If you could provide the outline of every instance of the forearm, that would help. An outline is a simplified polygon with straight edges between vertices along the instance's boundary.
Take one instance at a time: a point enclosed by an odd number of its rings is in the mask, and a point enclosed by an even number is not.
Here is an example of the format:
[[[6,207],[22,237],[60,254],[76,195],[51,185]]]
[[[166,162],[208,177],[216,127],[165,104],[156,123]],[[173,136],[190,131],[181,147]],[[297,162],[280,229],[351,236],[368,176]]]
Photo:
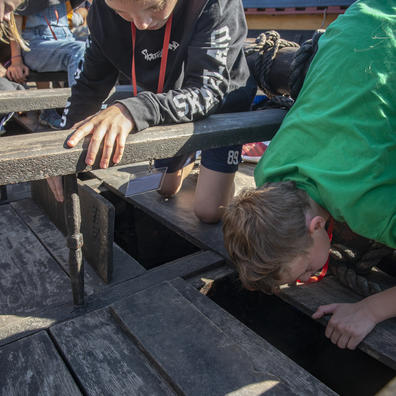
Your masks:
[[[11,59],[17,58],[22,56],[22,52],[21,47],[17,41],[15,40],[11,40],[10,43],[11,55]],[[15,22],[17,29],[20,35],[22,28],[22,23],[23,19],[21,16],[17,15],[15,15]]]
[[[384,291],[370,296],[361,301],[364,303],[369,311],[373,316],[376,322],[377,323],[381,322],[392,317],[396,317],[396,287],[393,287]]]

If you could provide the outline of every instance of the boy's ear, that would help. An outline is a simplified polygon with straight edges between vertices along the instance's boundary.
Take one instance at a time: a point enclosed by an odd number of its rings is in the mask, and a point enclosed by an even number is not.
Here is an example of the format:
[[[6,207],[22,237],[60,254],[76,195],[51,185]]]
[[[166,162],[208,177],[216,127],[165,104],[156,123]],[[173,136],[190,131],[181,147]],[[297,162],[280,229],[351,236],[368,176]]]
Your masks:
[[[318,231],[325,228],[326,222],[326,220],[321,216],[315,216],[310,220],[309,227],[309,231],[311,234],[316,231]]]

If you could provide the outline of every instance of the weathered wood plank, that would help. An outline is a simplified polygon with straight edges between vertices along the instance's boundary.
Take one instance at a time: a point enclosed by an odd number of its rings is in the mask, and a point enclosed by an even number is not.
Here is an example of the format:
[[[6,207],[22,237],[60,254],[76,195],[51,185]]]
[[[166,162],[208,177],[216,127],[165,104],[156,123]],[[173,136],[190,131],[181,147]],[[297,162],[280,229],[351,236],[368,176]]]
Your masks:
[[[0,313],[0,326],[11,320],[18,320],[39,310],[64,303],[71,299],[70,280],[61,268],[40,243],[34,235],[19,218],[9,205],[2,205],[0,209]]]
[[[392,381],[385,386],[376,396],[394,396],[396,393],[396,376]]]
[[[227,264],[225,264],[215,268],[205,271],[203,271],[197,274],[192,274],[189,276],[185,277],[185,280],[191,284],[194,288],[199,290],[201,294],[207,294],[211,289],[215,282],[225,278],[226,277],[235,274],[235,270]]]
[[[62,353],[78,379],[86,394],[99,396],[106,395],[171,395],[175,394],[164,380],[153,368],[144,355],[132,341],[125,331],[118,324],[108,310],[104,309],[77,318],[52,327],[50,331],[62,352]]]
[[[179,277],[184,277],[201,271],[219,266],[223,262],[223,258],[209,251],[201,252],[170,262],[146,272],[140,276],[115,285],[108,285],[103,291],[88,296],[83,307],[74,308],[69,295],[64,304],[54,307],[50,307],[39,312],[32,316],[17,320],[9,321],[3,326],[0,325],[0,346],[11,342],[38,330],[46,329],[60,321],[64,321],[89,312],[106,307],[114,302],[166,280],[170,280]]]
[[[361,300],[362,298],[340,284],[334,276],[328,276],[320,282],[312,284],[287,287],[282,288],[279,297],[309,315],[316,311],[318,306],[339,302],[352,303]],[[377,359],[386,365],[396,370],[396,318],[392,318],[377,325],[375,329],[360,343],[359,348],[371,356]],[[327,325],[328,318],[323,318],[320,323]]]
[[[68,272],[68,250],[65,237],[48,218],[45,214],[31,199],[14,202],[11,204],[14,209],[56,260],[63,268],[65,272]],[[146,270],[135,260],[124,252],[115,242],[113,245],[113,263],[114,267],[112,285],[116,284],[143,274]],[[87,296],[104,289],[106,285],[89,265],[85,265],[85,290]]]
[[[115,211],[114,207],[110,202],[95,191],[95,185],[78,181],[78,191],[80,200],[81,216],[81,231],[84,236],[84,242],[82,247],[85,259],[96,271],[101,278],[107,283],[111,280],[113,269],[113,253],[114,231],[114,223]],[[32,182],[32,196],[34,201],[47,213],[49,217],[62,232],[66,235],[65,212],[65,203],[56,202],[46,180]],[[100,183],[96,179],[96,184]]]
[[[191,395],[221,395],[241,392],[241,394],[260,394],[265,391],[271,394],[295,394],[293,389],[286,385],[284,378],[290,375],[292,371],[277,362],[278,357],[274,348],[271,355],[265,354],[261,356],[262,361],[274,360],[270,371],[263,365],[259,368],[252,362],[252,358],[246,350],[240,347],[240,341],[231,338],[227,335],[192,303],[173,287],[166,282],[160,285],[143,291],[113,305],[113,313],[129,331],[131,336],[145,352],[167,375],[174,385],[181,393]],[[326,388],[317,386],[315,390],[321,390],[323,395]],[[290,367],[295,366],[290,360]],[[278,370],[274,371],[275,366]]]
[[[37,334],[0,348],[0,360],[1,364],[0,375],[0,394],[6,396],[37,395],[81,395],[80,391],[67,368],[57,352],[48,335],[44,331]]]
[[[22,91],[12,91],[0,92],[0,113],[17,112],[23,112],[54,108],[65,108],[68,99],[71,95],[71,88],[54,88],[52,89],[42,89],[38,90],[34,89]],[[105,102],[107,104],[111,103],[116,100],[123,99],[130,97],[132,90],[131,86],[120,85],[113,88]],[[28,81],[62,81],[65,75],[67,80],[67,73],[61,72],[36,73],[32,72],[28,77],[33,77]]]
[[[95,176],[102,180],[109,189],[135,206],[147,213],[155,219],[178,233],[184,238],[204,249],[210,249],[222,255],[223,257],[228,258],[228,255],[224,246],[221,224],[204,224],[195,216],[193,208],[194,196],[196,181],[196,175],[191,175],[184,181],[183,186],[179,193],[173,198],[165,200],[156,192],[151,192],[125,198],[124,195],[129,178],[129,174],[135,172],[146,169],[146,165],[142,164],[123,166],[111,169],[103,170],[97,170],[92,172]],[[254,187],[253,171],[253,167],[249,166],[241,166],[236,175],[235,183],[237,192],[243,188],[248,187]]]
[[[262,140],[270,140],[278,129],[282,120],[286,113],[284,110],[273,109],[253,112],[222,114],[216,114],[198,122],[154,127],[128,136],[124,154],[120,165],[144,161],[150,158],[163,158],[172,157],[179,154],[193,152],[198,149],[205,149]],[[65,143],[72,130],[40,133],[31,135],[3,137],[0,149],[0,185],[28,181],[44,179],[49,176],[64,175],[89,170],[84,162],[90,138],[87,138],[75,148],[67,148]],[[99,169],[100,154],[94,164],[93,169]]]
[[[227,335],[230,339],[235,340],[240,348],[246,351],[249,356],[249,363],[259,372],[268,372],[273,373],[274,377],[279,378],[292,389],[292,393],[308,395],[335,394],[318,380],[287,357],[269,343],[221,308],[211,300],[200,293],[190,285],[186,285],[186,282],[180,279],[175,279],[169,283],[174,287],[201,312],[207,317]]]
[[[0,92],[0,113],[6,113],[13,112],[37,110],[53,108],[61,108],[65,107],[67,100],[71,94],[70,88],[58,88],[56,89],[50,89],[10,91],[6,91]]]

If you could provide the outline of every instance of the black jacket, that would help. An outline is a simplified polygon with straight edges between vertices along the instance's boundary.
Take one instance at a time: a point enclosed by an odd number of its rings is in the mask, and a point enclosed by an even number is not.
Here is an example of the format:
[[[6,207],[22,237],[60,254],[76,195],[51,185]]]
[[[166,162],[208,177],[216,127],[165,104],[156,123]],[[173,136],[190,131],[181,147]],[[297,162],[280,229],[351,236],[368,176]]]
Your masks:
[[[128,109],[134,120],[138,131],[148,127],[165,123],[180,123],[199,119],[215,112],[246,110],[254,94],[251,89],[245,89],[249,73],[243,50],[247,29],[243,8],[241,0],[179,0],[174,11],[164,89],[164,93],[156,94],[161,58],[161,53],[165,27],[156,31],[137,31],[135,56],[137,85],[143,90],[136,96],[120,101]],[[104,0],[95,0],[89,12],[88,21],[91,35],[86,52],[83,68],[72,90],[72,95],[63,115],[66,128],[99,110],[102,103],[117,80],[119,72],[131,80],[132,45],[131,34],[131,24],[124,20],[105,4]]]

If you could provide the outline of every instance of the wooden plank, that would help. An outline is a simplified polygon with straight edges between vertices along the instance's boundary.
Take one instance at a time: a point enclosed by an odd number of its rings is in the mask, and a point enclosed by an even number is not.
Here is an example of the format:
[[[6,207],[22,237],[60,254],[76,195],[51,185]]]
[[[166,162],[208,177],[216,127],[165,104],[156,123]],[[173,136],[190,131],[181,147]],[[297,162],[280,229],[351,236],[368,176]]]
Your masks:
[[[68,80],[68,76],[66,71],[46,72],[37,72],[30,70],[27,80],[29,82],[53,81],[62,81],[67,82]]]
[[[0,92],[0,113],[4,113],[26,111],[47,109],[54,108],[61,108],[65,107],[67,100],[71,94],[70,88],[59,88],[55,89],[42,89],[38,90],[34,89],[30,90],[10,91],[6,91]]]
[[[321,281],[322,282],[305,285],[286,287],[282,287],[279,297],[296,307],[307,314],[312,315],[316,310],[318,306],[333,303],[355,303],[363,298],[341,285],[337,279],[333,276],[328,276]],[[374,358],[395,370],[396,370],[396,318],[392,318],[377,325],[373,331],[359,344],[359,348]],[[326,326],[328,318],[325,318],[319,321]],[[396,286],[396,278],[394,283]]]
[[[114,223],[115,211],[114,207],[110,202],[95,191],[94,185],[78,181],[78,191],[80,200],[81,216],[81,231],[84,236],[83,253],[86,260],[103,280],[107,283],[111,280],[113,269],[113,254],[114,230]],[[32,196],[34,201],[44,210],[55,225],[66,235],[65,212],[64,203],[56,202],[46,180],[32,182]]]
[[[112,278],[113,270],[113,254],[114,232],[115,208],[109,201],[96,192],[92,187],[81,182],[79,182],[78,188],[80,200],[82,222],[81,231],[84,236],[83,254],[86,259],[96,271],[101,278],[108,284]]]
[[[64,303],[71,299],[70,280],[61,268],[40,243],[34,235],[20,219],[10,205],[2,205],[0,209],[0,253],[0,326],[11,320],[18,320],[39,310]]]
[[[206,295],[211,289],[215,282],[225,278],[230,275],[235,274],[235,270],[228,265],[224,264],[216,268],[200,272],[197,274],[192,274],[189,276],[185,277],[185,280],[201,293]]]
[[[119,165],[140,162],[152,158],[167,158],[180,154],[193,152],[198,149],[206,149],[250,142],[270,140],[278,129],[287,111],[276,109],[259,111],[224,114],[216,114],[198,122],[152,127],[135,134],[130,134],[127,139],[123,158]],[[49,176],[65,175],[88,170],[99,168],[100,154],[92,168],[86,166],[85,159],[89,142],[89,136],[75,148],[67,148],[65,142],[72,130],[40,133],[30,135],[2,137],[2,144],[0,148],[0,185],[43,179]]]
[[[385,386],[380,392],[378,392],[376,396],[394,396],[396,393],[396,376],[392,381]]]
[[[65,108],[68,99],[71,95],[71,88],[52,88],[50,89],[35,89],[16,91],[6,91],[0,92],[0,113],[21,112],[54,108]],[[112,89],[105,103],[111,103],[116,100],[123,99],[129,96],[130,97],[132,91],[131,86],[117,86]],[[32,73],[32,81],[62,81],[64,75],[68,76],[64,72]]]
[[[202,223],[195,215],[193,209],[194,196],[196,181],[196,175],[191,175],[185,180],[182,188],[176,196],[170,199],[165,200],[156,192],[150,192],[125,198],[124,194],[129,176],[131,172],[138,172],[146,168],[146,164],[137,164],[110,169],[93,171],[92,174],[101,179],[108,188],[115,193],[125,199],[133,205],[144,211],[161,223],[178,233],[184,238],[204,249],[209,249],[214,251],[228,259],[228,255],[224,246],[221,223],[215,225]],[[236,175],[235,183],[237,192],[246,187],[254,187],[253,171],[254,167],[249,165],[240,167]]]
[[[175,394],[161,376],[155,371],[150,363],[123,329],[118,324],[108,310],[103,309],[57,325],[50,328],[50,332],[55,340],[86,394],[99,396],[106,395],[171,395]]]
[[[1,364],[0,377],[1,388],[0,393],[5,396],[36,395],[82,395],[79,389],[48,336],[44,331],[37,334],[0,348],[0,360]]]
[[[297,394],[311,395],[334,394],[330,389],[279,351],[274,347],[247,327],[221,308],[211,300],[200,293],[190,285],[186,285],[186,282],[180,279],[175,279],[169,283],[174,287],[201,312],[217,326],[231,339],[237,342],[239,348],[243,349],[249,356],[249,363],[259,372],[270,372],[277,378],[281,378],[281,380]]]
[[[41,242],[67,273],[68,271],[68,249],[66,243],[66,238],[49,219],[42,210],[30,199],[28,200],[23,200],[12,203],[12,206]],[[114,265],[112,285],[138,276],[142,274],[146,271],[138,262],[123,251],[115,242],[113,245],[113,265]],[[104,289],[106,285],[89,265],[84,265],[85,275],[85,290],[87,296],[98,292]]]
[[[143,291],[113,305],[113,313],[129,331],[131,336],[145,352],[166,374],[180,393],[191,395],[221,395],[241,392],[247,394],[260,394],[265,391],[271,394],[294,394],[293,389],[286,385],[284,378],[295,373],[283,365],[276,366],[279,353],[274,348],[271,354],[260,355],[263,362],[270,359],[274,362],[270,370],[262,366],[259,368],[252,362],[252,358],[246,350],[240,347],[240,341],[231,338],[169,283],[165,282],[160,285]],[[323,390],[319,394],[326,394],[325,387],[316,386],[316,390]],[[289,367],[297,366],[290,361]],[[278,370],[274,371],[275,366]]]
[[[208,269],[217,267],[224,261],[221,257],[211,252],[199,252],[165,264],[146,272],[140,276],[115,285],[109,285],[103,291],[90,295],[86,298],[84,306],[76,308],[72,303],[71,298],[68,298],[66,303],[53,307],[48,308],[26,318],[14,321],[9,320],[4,326],[0,326],[0,346],[8,343],[39,330],[46,329],[58,322],[67,320],[105,307],[114,302],[166,280],[173,279],[177,277],[184,277]]]

